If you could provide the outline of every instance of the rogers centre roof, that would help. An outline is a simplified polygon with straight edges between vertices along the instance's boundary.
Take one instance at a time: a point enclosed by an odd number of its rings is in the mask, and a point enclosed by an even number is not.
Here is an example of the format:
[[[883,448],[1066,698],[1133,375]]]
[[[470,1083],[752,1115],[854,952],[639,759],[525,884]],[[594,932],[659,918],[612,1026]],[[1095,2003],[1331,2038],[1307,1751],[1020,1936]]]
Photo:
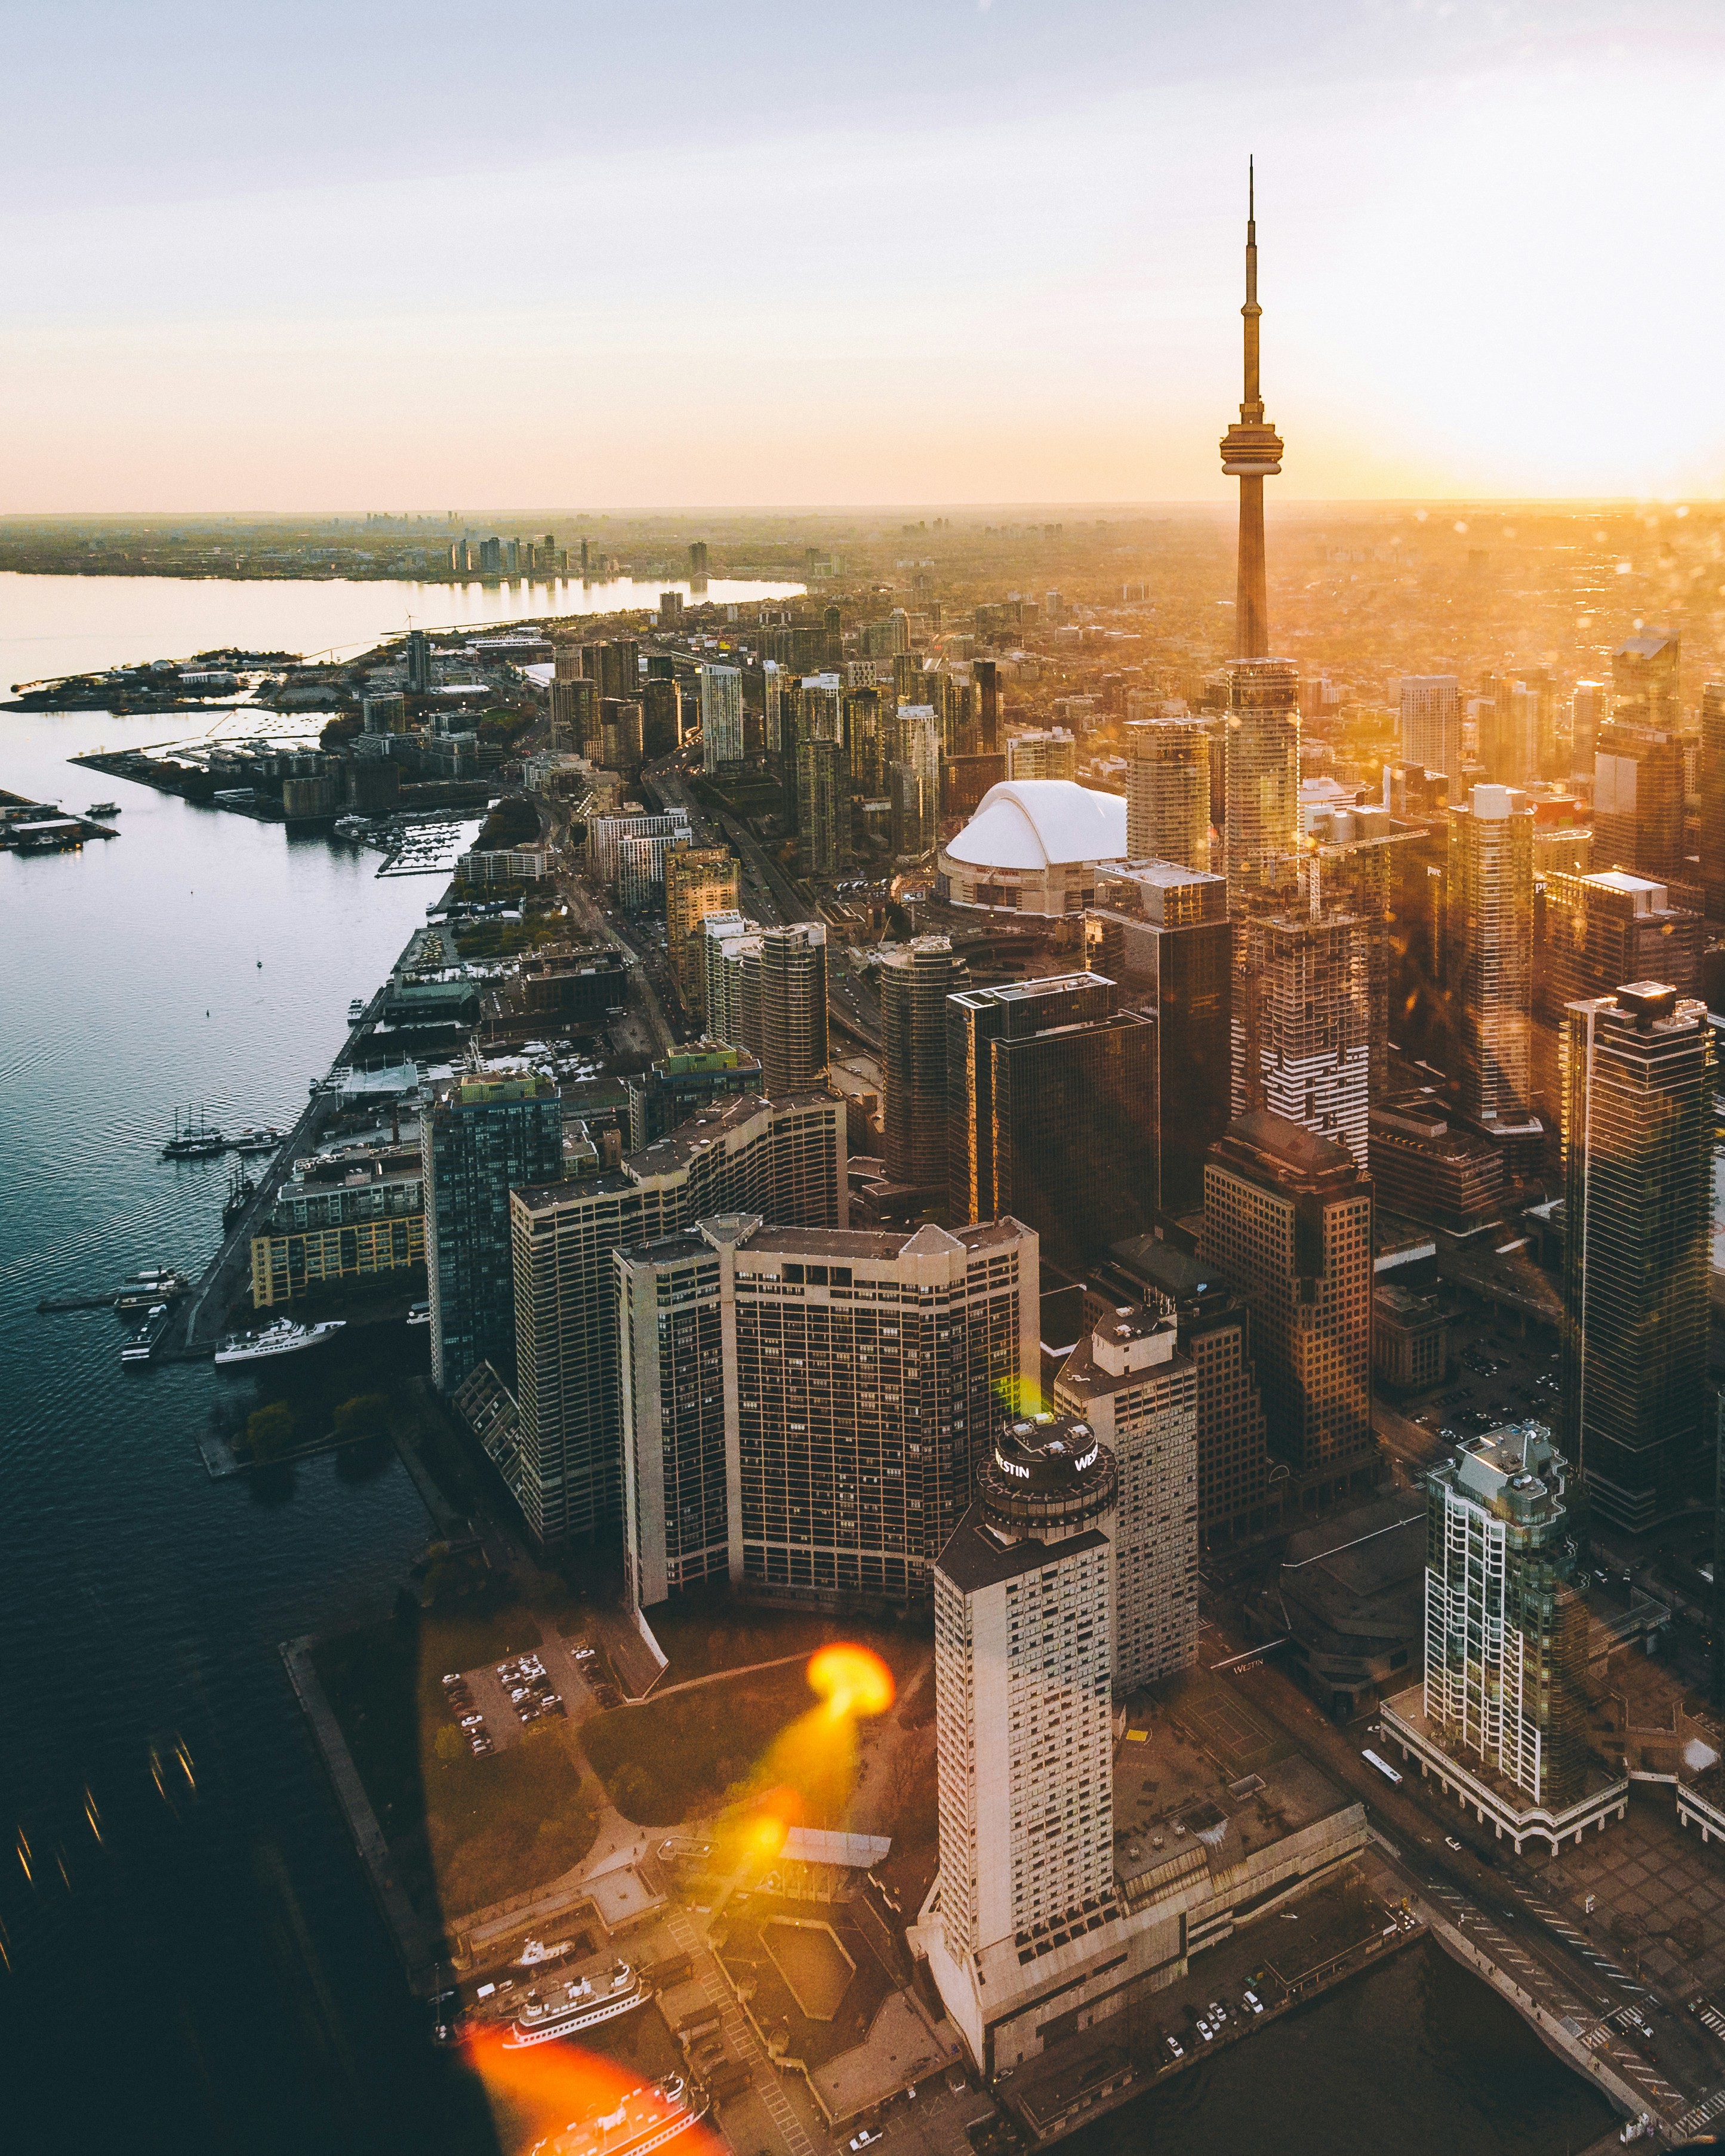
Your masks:
[[[1127,803],[1122,798],[1081,786],[1067,779],[1003,781],[989,789],[970,822],[947,844],[943,850],[955,861],[984,867],[1036,870],[1055,865],[1125,859],[1127,850]]]

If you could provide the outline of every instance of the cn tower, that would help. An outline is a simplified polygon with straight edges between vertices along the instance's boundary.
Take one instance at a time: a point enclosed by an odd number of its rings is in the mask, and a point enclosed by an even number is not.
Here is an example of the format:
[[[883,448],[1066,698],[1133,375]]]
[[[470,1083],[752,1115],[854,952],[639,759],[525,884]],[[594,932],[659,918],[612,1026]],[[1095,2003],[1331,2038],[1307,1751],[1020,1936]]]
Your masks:
[[[1249,159],[1249,210],[1245,251],[1245,300],[1241,311],[1244,320],[1244,395],[1238,423],[1231,426],[1219,444],[1224,474],[1240,478],[1240,499],[1236,609],[1236,657],[1243,660],[1262,659],[1269,654],[1263,510],[1263,479],[1280,473],[1283,443],[1266,420],[1260,381],[1260,305],[1258,301],[1254,170]]]

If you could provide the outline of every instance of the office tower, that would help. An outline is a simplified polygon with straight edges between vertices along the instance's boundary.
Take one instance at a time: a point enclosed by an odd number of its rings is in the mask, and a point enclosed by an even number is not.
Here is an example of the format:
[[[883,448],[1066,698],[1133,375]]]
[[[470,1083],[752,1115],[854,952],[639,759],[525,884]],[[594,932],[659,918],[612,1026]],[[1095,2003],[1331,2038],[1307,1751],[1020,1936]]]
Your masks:
[[[1001,752],[1000,697],[998,662],[992,659],[978,658],[973,663],[973,675],[979,694],[978,752],[989,757]]]
[[[490,1363],[506,1386],[515,1374],[515,1285],[511,1241],[511,1191],[521,1186],[555,1178],[562,1173],[562,1107],[556,1084],[548,1079],[533,1076],[507,1080],[461,1078],[438,1097],[421,1119],[421,1145],[433,1374],[439,1391],[452,1392],[482,1363]]]
[[[1671,907],[1665,885],[1617,870],[1594,874],[1547,873],[1540,919],[1539,962],[1536,970],[1539,1015],[1549,1023],[1561,1025],[1565,1005],[1607,994],[1620,982],[1659,978],[1676,988],[1680,1000],[1702,998],[1705,924],[1701,916]]]
[[[1706,1391],[1714,1044],[1705,1005],[1651,980],[1569,1005],[1565,1014],[1562,1131],[1565,1194],[1562,1440],[1598,1515],[1626,1531],[1641,1531],[1681,1504],[1693,1482]]]
[[[834,671],[803,676],[798,685],[798,740],[818,739],[842,743],[845,738],[844,717],[844,689],[841,677]]]
[[[1258,657],[1238,660],[1226,670],[1229,701],[1225,753],[1224,865],[1232,902],[1238,911],[1291,884],[1301,848],[1299,802],[1300,726],[1297,669],[1287,661]]]
[[[1011,1994],[1024,1968],[1121,1912],[1114,1874],[1111,1661],[1115,1461],[1084,1423],[1045,1415],[1004,1424],[976,1473],[977,1497],[941,1555],[935,1575],[935,1681],[940,1862],[937,1929],[930,1958],[942,1999],[978,2061],[997,2057],[994,1993]]]
[[[818,1604],[916,1602],[930,1595],[933,1563],[971,1500],[973,1458],[986,1447],[1002,1401],[1014,1401],[1039,1359],[1036,1238],[1015,1222],[888,1232],[765,1224],[752,1214],[701,1219],[682,1234],[618,1252],[628,1584],[634,1600],[648,1606],[705,1577],[725,1577],[755,1598]]]
[[[1140,1302],[1174,1322],[1178,1353],[1190,1362],[1196,1376],[1197,1531],[1204,1547],[1220,1547],[1277,1527],[1289,1480],[1287,1467],[1269,1459],[1264,1405],[1250,1354],[1250,1306],[1214,1270],[1164,1240],[1147,1235],[1118,1243],[1092,1275],[1085,1314],[1095,1324],[1118,1307]]]
[[[1579,680],[1572,689],[1570,771],[1577,777],[1593,775],[1598,732],[1610,713],[1610,692],[1607,684]]]
[[[639,698],[602,698],[600,710],[605,765],[632,779],[639,774],[644,754],[644,707]]]
[[[1077,973],[955,993],[947,1001],[948,1207],[955,1220],[994,1218],[1009,1213],[1037,1229],[1049,1261],[1068,1270],[1116,1239],[1149,1228],[1156,1212],[1156,1022],[1140,1013],[1117,1010],[1116,984],[1096,974]]]
[[[812,735],[803,739],[797,748],[798,827],[805,872],[817,878],[837,875],[843,855],[848,820],[849,792],[845,782],[843,742],[833,738]]]
[[[1654,726],[1625,716],[1623,701],[1618,699],[1611,718],[1599,728],[1594,762],[1593,861],[1601,868],[1618,868],[1661,881],[1681,878],[1684,868],[1684,771],[1682,746],[1675,730]]]
[[[740,901],[740,863],[726,846],[688,846],[673,854],[666,860],[665,882],[667,932],[667,961],[685,1011],[697,1018],[704,1016],[705,966],[699,932],[702,921],[711,914],[736,914]]]
[[[1060,1370],[1055,1389],[1057,1410],[1086,1422],[1115,1459],[1118,1476],[1114,1558],[1112,1688],[1118,1698],[1189,1667],[1196,1660],[1198,1637],[1198,1563],[1197,1372],[1188,1357],[1178,1352],[1175,1321],[1139,1307],[1107,1311],[1080,1342]]]
[[[1252,914],[1236,922],[1230,1104],[1236,1116],[1261,1111],[1345,1146],[1362,1171],[1366,1165],[1371,1089],[1371,1012],[1368,922],[1356,914],[1324,909],[1316,896],[1307,913]],[[1306,871],[1315,890],[1321,870],[1314,856]]]
[[[760,930],[758,1037],[745,1039],[762,1060],[767,1090],[773,1094],[798,1091],[820,1084],[829,1060],[828,1030],[827,931],[821,923],[802,922]]]
[[[940,816],[944,822],[956,825],[968,821],[992,788],[1005,780],[1005,758],[1000,754],[947,757],[942,760]]]
[[[1289,1501],[1323,1505],[1370,1487],[1377,1456],[1371,1418],[1372,1187],[1344,1147],[1272,1115],[1256,1113],[1236,1120],[1214,1149],[1206,1169],[1204,1219],[1198,1256],[1252,1305],[1252,1351],[1264,1397],[1270,1450],[1288,1466],[1295,1485]]]
[[[587,579],[589,570],[589,540],[584,536],[579,542],[579,572],[583,580]]]
[[[1549,697],[1546,690],[1504,677],[1492,677],[1488,685],[1493,693],[1481,701],[1476,719],[1480,755],[1490,782],[1507,788],[1527,788],[1542,776],[1542,739],[1546,731]]]
[[[782,699],[784,683],[783,670],[775,660],[768,659],[762,665],[763,725],[763,746],[769,753],[781,753],[792,745],[786,740],[782,716]]]
[[[880,690],[871,686],[845,689],[842,699],[842,733],[845,747],[847,772],[850,790],[866,798],[880,796],[889,758],[888,723]]]
[[[406,686],[410,694],[429,694],[432,685],[432,649],[429,635],[424,631],[415,629],[408,632],[406,641]]]
[[[518,1189],[511,1202],[516,1287],[517,1416],[490,1455],[536,1537],[543,1543],[608,1532],[624,1518],[615,1250],[673,1235],[699,1219],[743,1211],[790,1225],[841,1226],[847,1206],[844,1104],[832,1096],[804,1094],[771,1100],[753,1095],[718,1103],[607,1173]]]
[[[1497,1214],[1503,1201],[1506,1161],[1503,1149],[1477,1133],[1454,1125],[1434,1090],[1416,1089],[1403,1094],[1391,1094],[1373,1106],[1369,1127],[1368,1165],[1376,1199],[1389,1211],[1461,1234]]]
[[[691,580],[707,578],[708,574],[708,542],[698,540],[689,543],[689,563]]]
[[[1198,871],[1207,871],[1209,865],[1209,738],[1201,722],[1166,720],[1135,723],[1126,729],[1128,857],[1134,860],[1165,860]]]
[[[832,604],[824,608],[823,619],[823,664],[826,668],[835,669],[843,665],[842,610],[837,604]]]
[[[600,699],[618,698],[634,699],[639,696],[640,679],[638,642],[631,638],[580,647],[584,675],[596,683],[596,693]]]
[[[901,860],[918,858],[933,847],[937,837],[942,732],[935,708],[930,705],[901,706],[894,724],[895,752],[888,773],[891,803],[891,843],[894,855]]]
[[[1628,637],[1612,657],[1613,716],[1630,716],[1639,723],[1675,734],[1681,722],[1679,634],[1651,628]]]
[[[1060,727],[1025,732],[1008,737],[1006,746],[1008,780],[1058,779],[1075,782],[1076,775],[1076,741],[1070,732]]]
[[[641,690],[643,755],[653,760],[673,753],[680,744],[680,695],[674,678],[648,678]]]
[[[551,711],[556,747],[576,753],[602,745],[597,682],[589,677],[554,680],[551,686]]]
[[[557,639],[553,642],[553,680],[557,683],[587,678],[584,672],[585,657],[583,647],[578,643],[567,639]]]
[[[884,1157],[888,1179],[912,1188],[945,1189],[947,1183],[947,998],[957,989],[958,966],[948,937],[927,934],[906,945],[882,947],[877,954],[882,1020]]]
[[[927,701],[928,691],[922,655],[910,649],[907,639],[897,644],[890,654],[892,692],[900,704],[922,704]],[[893,617],[901,623],[905,619],[901,611]]]
[[[1430,1737],[1463,1762],[1471,1758],[1540,1804],[1558,1811],[1583,1795],[1586,1764],[1588,1608],[1576,1586],[1578,1530],[1565,1460],[1543,1424],[1530,1422],[1490,1430],[1429,1471],[1424,1711]]]
[[[1280,472],[1283,444],[1266,420],[1260,382],[1260,307],[1257,299],[1257,261],[1254,187],[1249,166],[1249,210],[1245,257],[1246,296],[1244,306],[1244,394],[1238,423],[1231,425],[1220,444],[1224,474],[1240,478],[1235,639],[1236,658],[1246,661],[1264,660],[1269,651],[1263,509],[1263,479]]]
[[[1725,683],[1706,684],[1702,696],[1699,787],[1701,799],[1700,862],[1707,920],[1725,924]]]
[[[1444,773],[1453,791],[1459,791],[1462,778],[1461,714],[1459,679],[1451,675],[1403,675],[1400,681],[1400,752],[1404,761],[1425,770]]]
[[[715,772],[723,764],[741,762],[744,754],[742,675],[739,668],[705,663],[700,672],[700,699],[704,771]]]
[[[1532,998],[1533,890],[1532,809],[1511,789],[1502,785],[1475,785],[1466,804],[1450,808],[1445,947],[1458,1055],[1459,1101],[1463,1115],[1484,1120],[1512,1120],[1528,1107],[1532,1099],[1531,1024]]]
[[[761,1065],[747,1049],[705,1040],[676,1050],[653,1063],[646,1072],[625,1080],[629,1097],[629,1149],[634,1152],[655,1142],[717,1101],[745,1094],[757,1094],[762,1090]]]
[[[1160,1208],[1177,1215],[1201,1206],[1204,1160],[1230,1118],[1234,923],[1228,919],[1226,881],[1219,876],[1156,861],[1109,875],[1098,889],[1104,906],[1087,917],[1101,927],[1104,940],[1096,970],[1119,982],[1127,999],[1157,1015],[1157,1187]]]

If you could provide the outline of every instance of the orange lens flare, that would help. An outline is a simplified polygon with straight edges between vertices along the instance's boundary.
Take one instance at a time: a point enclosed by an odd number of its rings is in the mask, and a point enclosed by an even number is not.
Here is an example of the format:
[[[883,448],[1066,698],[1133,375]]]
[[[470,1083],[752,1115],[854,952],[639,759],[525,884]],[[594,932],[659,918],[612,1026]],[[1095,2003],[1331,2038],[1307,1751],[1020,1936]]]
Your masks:
[[[828,1714],[834,1719],[861,1716],[875,1717],[886,1712],[892,1704],[896,1692],[891,1672],[882,1659],[870,1650],[855,1644],[836,1643],[819,1650],[809,1661],[807,1674],[810,1687],[825,1700]]]
[[[466,2051],[495,2106],[501,2106],[511,2140],[541,2156],[562,2156],[585,2140],[590,2128],[616,2117],[624,2103],[664,2103],[643,2088],[643,2073],[567,2042],[553,2041],[526,2049],[506,2048],[499,2035],[486,2031],[470,2038]],[[706,2127],[692,2120],[673,2145],[678,2156],[723,2156],[723,2145]],[[664,2106],[667,2121],[674,2115],[669,2104]]]

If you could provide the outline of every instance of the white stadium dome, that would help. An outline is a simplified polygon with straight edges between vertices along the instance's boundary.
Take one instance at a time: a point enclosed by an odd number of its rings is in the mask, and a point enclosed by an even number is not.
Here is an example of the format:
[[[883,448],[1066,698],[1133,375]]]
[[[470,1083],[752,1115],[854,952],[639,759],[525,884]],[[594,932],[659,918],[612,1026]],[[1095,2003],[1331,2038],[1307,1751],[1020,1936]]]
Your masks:
[[[1098,865],[1123,860],[1127,854],[1127,803],[1123,798],[1063,779],[1004,781],[989,788],[969,823],[942,849],[938,865],[944,893],[952,902],[1064,915],[1093,902],[1094,870]]]

